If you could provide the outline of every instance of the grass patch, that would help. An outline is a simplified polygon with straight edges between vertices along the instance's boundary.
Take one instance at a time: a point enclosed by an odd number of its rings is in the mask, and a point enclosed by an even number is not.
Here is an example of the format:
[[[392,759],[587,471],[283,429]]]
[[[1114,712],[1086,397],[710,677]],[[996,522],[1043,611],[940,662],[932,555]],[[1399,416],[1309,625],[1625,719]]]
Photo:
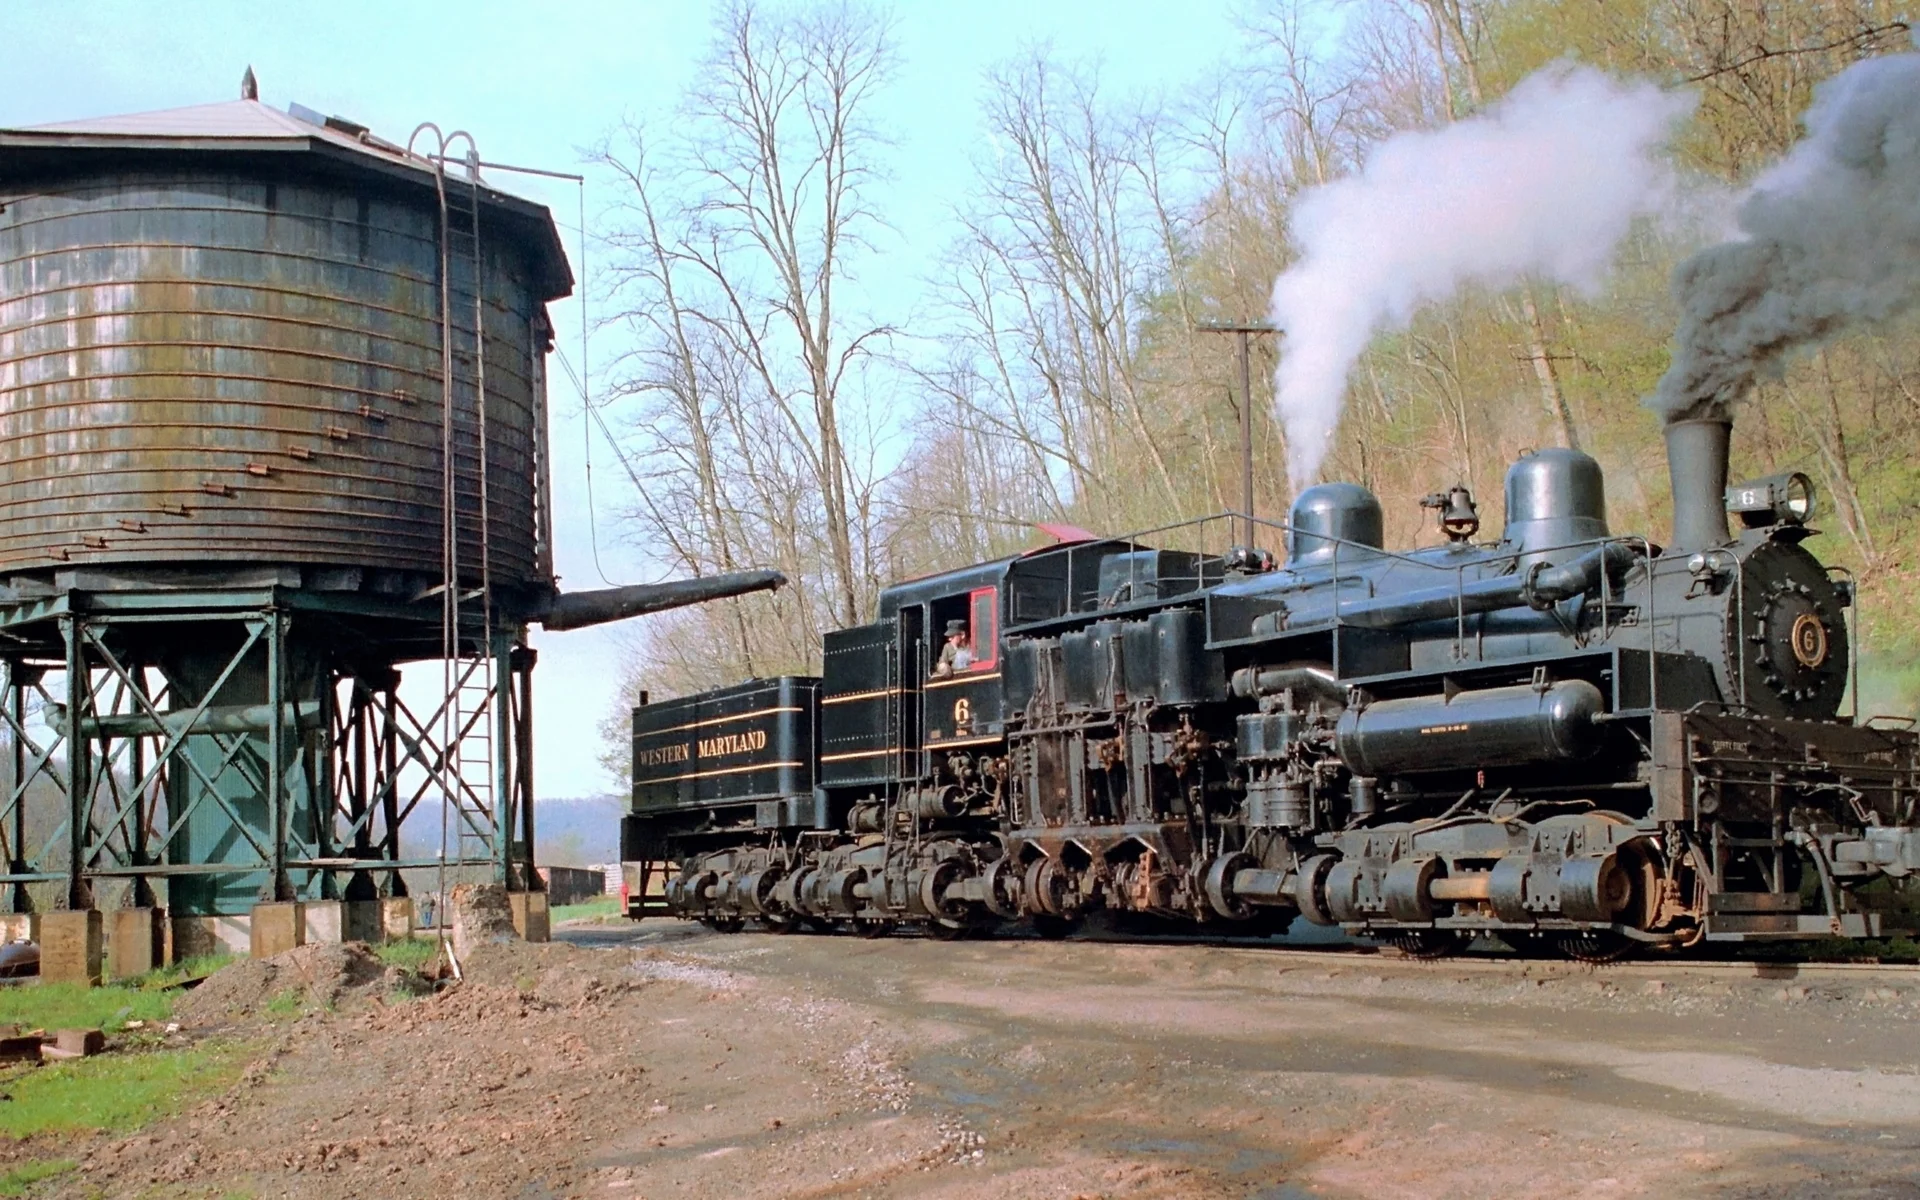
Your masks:
[[[170,1016],[181,982],[202,978],[235,960],[232,955],[220,954],[187,959],[131,980],[91,988],[75,983],[30,982],[0,989],[0,1024],[14,1024],[26,1029],[100,1028],[110,1033],[122,1030],[129,1021],[165,1022]]]
[[[439,949],[439,938],[416,938],[387,942],[374,947],[375,955],[386,965],[418,972],[422,971],[434,961]]]
[[[603,920],[623,916],[619,896],[603,896],[581,904],[552,907],[549,920],[556,922],[568,920],[589,919]]]
[[[267,1002],[264,1007],[265,1014],[274,1020],[283,1020],[298,1017],[303,1011],[302,995],[298,989],[290,988],[274,994]]]
[[[34,1185],[76,1169],[78,1162],[70,1159],[55,1159],[22,1164],[0,1173],[0,1197],[16,1197],[28,1195]]]
[[[73,1170],[79,1165],[74,1159],[56,1159],[22,1164],[0,1173],[0,1197],[16,1197],[28,1195],[32,1186]]]
[[[114,1053],[33,1068],[0,1080],[0,1091],[9,1099],[0,1105],[0,1135],[18,1138],[47,1133],[57,1134],[90,1130],[123,1131],[145,1123],[231,1085],[242,1072],[247,1049],[239,1044],[210,1042],[188,1048],[136,1053]]]
[[[114,985],[90,988],[76,983],[51,983],[41,982],[0,989],[0,1024],[15,1024],[25,1029],[100,1028],[112,1033],[123,1028],[129,1020],[164,1021],[171,1013],[175,997],[170,992],[133,985]]]
[[[170,988],[189,980],[203,979],[236,960],[237,956],[224,952],[187,958],[139,977],[137,985],[149,989]]]

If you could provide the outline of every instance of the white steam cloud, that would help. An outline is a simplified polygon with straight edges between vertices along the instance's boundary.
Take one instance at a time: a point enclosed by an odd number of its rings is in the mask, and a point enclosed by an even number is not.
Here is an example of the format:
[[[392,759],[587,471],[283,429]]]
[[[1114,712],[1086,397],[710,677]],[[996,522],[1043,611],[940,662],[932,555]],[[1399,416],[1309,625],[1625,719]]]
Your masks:
[[[1299,258],[1274,284],[1271,318],[1285,333],[1275,380],[1279,413],[1287,435],[1290,479],[1296,488],[1315,481],[1341,411],[1349,372],[1377,330],[1404,327],[1421,305],[1444,299],[1468,283],[1500,288],[1533,274],[1589,291],[1598,285],[1635,217],[1667,208],[1675,196],[1674,175],[1659,151],[1673,124],[1691,111],[1696,99],[1642,82],[1620,81],[1591,68],[1557,65],[1531,75],[1488,111],[1438,130],[1401,132],[1375,148],[1360,172],[1306,192],[1294,207],[1289,230]]]

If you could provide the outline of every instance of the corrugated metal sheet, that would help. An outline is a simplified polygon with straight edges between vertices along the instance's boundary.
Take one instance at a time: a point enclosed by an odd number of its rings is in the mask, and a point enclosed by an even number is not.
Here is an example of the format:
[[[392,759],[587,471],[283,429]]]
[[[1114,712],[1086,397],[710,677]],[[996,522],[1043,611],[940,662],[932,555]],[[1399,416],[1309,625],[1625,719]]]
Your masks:
[[[11,183],[0,194],[0,571],[88,563],[297,562],[439,573],[442,434],[438,247],[434,201],[319,179],[240,178],[210,166],[184,166]],[[483,209],[488,445],[492,563],[497,583],[541,582],[546,572],[536,540],[544,317],[537,250],[488,232]],[[479,452],[471,386],[472,269],[455,261],[457,476],[464,576],[477,569]]]

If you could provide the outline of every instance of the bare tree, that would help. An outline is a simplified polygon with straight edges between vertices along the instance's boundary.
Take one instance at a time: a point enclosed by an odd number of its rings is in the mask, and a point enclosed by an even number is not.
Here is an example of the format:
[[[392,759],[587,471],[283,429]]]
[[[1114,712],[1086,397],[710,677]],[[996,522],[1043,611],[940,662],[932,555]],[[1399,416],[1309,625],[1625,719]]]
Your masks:
[[[1072,509],[1094,522],[1117,524],[1185,508],[1191,486],[1180,469],[1180,446],[1193,440],[1172,417],[1146,365],[1138,339],[1146,296],[1172,281],[1187,214],[1164,193],[1170,152],[1163,115],[1147,106],[1122,107],[1103,95],[1096,70],[1064,69],[1038,53],[996,71],[989,80],[986,118],[992,155],[980,164],[980,198],[962,214],[965,234],[944,288],[954,331],[949,344],[971,375],[969,412],[982,436],[1008,437],[1021,446],[1060,510]]]
[[[876,496],[882,479],[861,391],[892,326],[860,315],[847,284],[882,224],[871,205],[885,143],[871,120],[895,54],[886,20],[849,3],[769,12],[749,0],[735,0],[715,17],[713,49],[668,131],[655,140],[629,126],[595,155],[624,185],[606,235],[614,250],[608,274],[626,349],[609,370],[614,398],[628,398],[630,444],[641,474],[635,519],[644,543],[686,571],[730,570],[765,563],[785,569],[794,586],[782,595],[736,601],[664,622],[660,651],[694,646],[693,676],[729,667],[749,673],[809,668],[823,629],[871,620],[878,587],[876,557],[885,534]]]

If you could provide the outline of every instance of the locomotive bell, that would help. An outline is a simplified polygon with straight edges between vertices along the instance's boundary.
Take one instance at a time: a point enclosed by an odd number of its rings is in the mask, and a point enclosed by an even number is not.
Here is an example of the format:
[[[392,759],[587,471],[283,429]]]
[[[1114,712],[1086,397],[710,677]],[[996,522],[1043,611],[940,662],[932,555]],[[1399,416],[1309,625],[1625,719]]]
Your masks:
[[[1296,567],[1331,561],[1336,557],[1358,557],[1383,546],[1384,526],[1381,504],[1369,489],[1353,483],[1322,483],[1302,490],[1295,499],[1288,515],[1288,567]]]
[[[1477,507],[1470,490],[1463,484],[1457,483],[1446,491],[1429,494],[1420,501],[1421,508],[1436,511],[1441,530],[1450,543],[1466,543],[1479,531],[1480,523]]]
[[[1505,477],[1505,540],[1533,553],[1609,537],[1605,512],[1604,475],[1597,461],[1581,451],[1555,447],[1528,453],[1513,464]]]

